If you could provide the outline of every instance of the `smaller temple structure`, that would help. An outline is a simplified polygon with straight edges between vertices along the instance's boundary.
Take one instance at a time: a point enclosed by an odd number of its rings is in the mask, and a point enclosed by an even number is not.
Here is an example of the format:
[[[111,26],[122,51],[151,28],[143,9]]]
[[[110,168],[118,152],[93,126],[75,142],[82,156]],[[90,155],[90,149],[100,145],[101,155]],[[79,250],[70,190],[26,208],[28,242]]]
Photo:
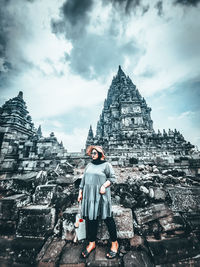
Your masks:
[[[136,87],[128,76],[127,77],[119,65],[118,73],[113,79],[104,103],[103,109],[98,122],[97,123],[96,135],[94,137],[91,125],[86,143],[86,147],[91,144],[95,144],[102,145],[109,156],[117,156],[122,155],[132,157],[136,157],[145,156],[150,157],[153,155],[188,155],[194,146],[187,142],[179,131],[169,129],[168,131],[163,130],[162,134],[159,130],[156,134],[153,128],[153,122],[151,118],[151,109],[147,104],[145,100],[141,95]]]
[[[52,131],[49,137],[43,137],[41,127],[40,125],[37,130],[34,125],[27,109],[25,101],[23,99],[23,93],[20,91],[17,97],[15,97],[5,102],[5,103],[0,109],[0,173],[20,173],[39,170],[47,168],[56,163],[56,159],[60,159],[66,154],[67,150],[63,146],[62,141],[60,144]]]

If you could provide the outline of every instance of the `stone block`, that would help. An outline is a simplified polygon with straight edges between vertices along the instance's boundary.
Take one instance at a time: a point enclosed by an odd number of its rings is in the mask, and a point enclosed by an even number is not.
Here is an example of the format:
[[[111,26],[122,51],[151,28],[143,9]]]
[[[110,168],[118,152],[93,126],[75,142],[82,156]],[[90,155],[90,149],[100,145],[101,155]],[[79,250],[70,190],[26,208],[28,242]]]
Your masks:
[[[133,223],[132,210],[128,208],[120,207],[122,206],[113,205],[112,208],[113,213],[113,217],[115,221],[117,230],[117,234],[118,238],[124,239],[125,238],[131,238],[134,236]],[[100,220],[98,230],[97,238],[102,239],[100,240],[109,239],[109,234],[106,226],[104,222],[105,221]]]
[[[57,195],[57,189],[58,189],[57,185],[53,184],[49,184],[51,185],[41,185],[37,186],[35,191],[34,198],[34,203],[38,204],[39,205],[49,205],[54,202],[55,199]]]
[[[172,200],[172,208],[174,211],[189,212],[193,212],[200,211],[200,187],[193,187],[195,186],[189,187],[185,187],[177,186],[175,187],[170,187],[169,186],[168,191]]]
[[[35,263],[36,254],[37,255],[43,244],[43,241],[39,240],[29,239],[19,238],[21,239],[10,237],[9,238],[3,237],[5,238],[0,238],[0,266],[9,266],[7,267],[13,266],[11,267],[18,266],[33,266],[31,265]],[[2,264],[4,263],[5,265]]]
[[[172,212],[169,208],[168,206],[163,203],[159,203],[161,204],[153,204],[147,207],[143,208],[136,209],[134,212],[137,220],[138,224],[144,224],[157,219],[170,215]]]
[[[0,260],[11,260],[11,256],[10,252],[12,251],[12,244],[14,239],[13,237],[5,238],[0,237]]]
[[[157,200],[165,200],[166,197],[166,193],[163,189],[159,188],[155,188],[153,189],[154,191],[154,198]]]
[[[200,265],[200,257],[196,257],[194,258],[187,259],[185,260],[177,261],[173,263],[163,264],[159,265],[161,264],[154,266],[157,267],[199,267]]]
[[[198,212],[190,212],[188,213],[183,213],[182,215],[185,220],[189,225],[192,231],[200,231],[200,213]]]
[[[97,267],[95,266],[102,267],[106,266],[115,267],[122,266],[122,263],[120,258],[119,257],[119,256],[113,259],[108,259],[106,258],[106,254],[109,248],[97,245],[96,248],[90,255],[86,261],[87,266],[92,267]]]
[[[136,235],[130,239],[130,246],[133,247],[137,248],[138,247],[144,244],[144,238],[143,240],[142,236]]]
[[[85,260],[80,257],[81,253],[82,252],[84,248],[83,244],[75,244],[67,243],[63,250],[59,265],[59,267],[85,267]]]
[[[16,221],[10,221],[4,220],[0,220],[0,235],[14,235],[16,231]]]
[[[42,248],[38,254],[36,259],[36,263],[37,262],[41,261],[45,253],[49,246],[52,242],[54,238],[53,236],[49,236],[45,243],[44,244]]]
[[[39,267],[54,267],[58,266],[59,258],[60,260],[60,255],[62,251],[64,246],[65,246],[65,241],[61,240],[60,240],[57,238],[55,238],[49,245],[44,254],[41,260],[39,261],[38,266]]]
[[[62,239],[69,240],[73,241],[75,237],[76,233],[75,234],[74,222],[75,224],[76,215],[78,212],[78,206],[72,206],[74,207],[67,208],[63,213],[63,218],[62,235]]]
[[[123,258],[123,262],[124,262],[123,266],[126,267],[154,267],[154,265],[148,254],[144,251],[129,251]]]
[[[159,219],[160,224],[165,232],[169,231],[178,230],[183,230],[186,226],[184,221],[182,217],[181,217],[179,213],[174,213],[172,214],[168,215],[170,216],[164,217]]]
[[[30,266],[36,263],[36,261],[35,260],[37,255],[41,249],[45,241],[31,238],[15,238],[12,244],[13,257],[12,255],[13,262],[17,263],[29,264]]]
[[[151,237],[147,237],[147,242],[152,256],[155,264],[160,265],[158,264],[163,264],[177,262],[184,259],[191,258],[199,254],[200,249],[200,245],[198,240],[196,236],[194,235],[190,235],[192,236],[184,237],[176,237],[168,238],[161,240],[157,240]]]
[[[35,205],[32,205],[19,209],[19,220],[18,222],[16,235],[19,237],[23,236],[27,237],[44,238],[50,234],[53,230],[55,223],[55,209],[47,206]]]
[[[14,195],[0,199],[0,219],[3,220],[16,220],[18,216],[17,214],[18,212],[18,208],[22,207],[26,205],[30,202],[30,196],[29,196],[25,194],[18,194]]]
[[[42,182],[38,180],[40,179],[36,179],[37,175],[37,172],[30,172],[25,174],[19,175],[21,174],[15,175],[14,175],[10,178],[8,178],[0,179],[0,187],[1,187],[5,190],[10,190],[10,189],[17,194],[21,194],[25,192],[28,193],[33,193],[33,191],[37,183]]]

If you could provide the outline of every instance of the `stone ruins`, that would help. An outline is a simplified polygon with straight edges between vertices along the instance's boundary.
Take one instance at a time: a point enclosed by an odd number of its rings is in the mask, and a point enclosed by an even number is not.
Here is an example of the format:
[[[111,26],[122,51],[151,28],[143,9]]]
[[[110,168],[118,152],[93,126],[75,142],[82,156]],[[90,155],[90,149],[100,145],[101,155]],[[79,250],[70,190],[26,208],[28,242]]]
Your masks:
[[[102,145],[105,149],[108,161],[112,162],[117,178],[117,183],[112,185],[112,191],[113,215],[115,219],[120,247],[118,258],[108,261],[104,256],[110,245],[108,233],[103,222],[99,221],[98,237],[96,250],[86,260],[80,258],[80,253],[87,243],[85,239],[77,241],[76,230],[74,225],[79,208],[77,201],[79,186],[85,166],[91,160],[83,153],[68,153],[52,132],[49,137],[43,137],[41,127],[35,129],[21,92],[15,97],[7,101],[0,109],[0,267],[25,267],[32,266],[45,267],[90,266],[159,267],[200,267],[200,154],[177,130],[172,130],[155,133],[150,113],[151,111],[131,80],[119,67],[118,73],[113,79],[98,123],[95,137],[91,126],[85,145],[94,144]]]
[[[23,93],[19,92],[18,96],[6,101],[4,105],[0,109],[0,145],[1,153],[0,158],[1,168],[0,173],[11,173],[15,172],[22,173],[25,171],[37,171],[49,166],[53,164],[55,165],[56,158],[62,158],[68,152],[64,148],[62,142],[58,143],[57,139],[52,132],[48,138],[44,138],[42,135],[41,126],[36,130],[33,123],[28,111],[24,100],[23,99]]]

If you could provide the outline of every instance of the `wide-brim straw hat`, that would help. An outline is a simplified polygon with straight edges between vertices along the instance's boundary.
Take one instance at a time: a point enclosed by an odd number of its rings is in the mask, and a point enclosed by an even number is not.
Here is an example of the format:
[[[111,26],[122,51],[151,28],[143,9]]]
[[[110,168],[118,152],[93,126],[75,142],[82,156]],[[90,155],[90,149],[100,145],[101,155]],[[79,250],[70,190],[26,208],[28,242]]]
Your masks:
[[[102,147],[101,146],[92,145],[88,146],[88,147],[86,151],[86,154],[90,156],[91,156],[91,153],[93,149],[94,149],[102,154],[101,160],[104,160],[106,156],[105,157],[105,152],[104,152]]]

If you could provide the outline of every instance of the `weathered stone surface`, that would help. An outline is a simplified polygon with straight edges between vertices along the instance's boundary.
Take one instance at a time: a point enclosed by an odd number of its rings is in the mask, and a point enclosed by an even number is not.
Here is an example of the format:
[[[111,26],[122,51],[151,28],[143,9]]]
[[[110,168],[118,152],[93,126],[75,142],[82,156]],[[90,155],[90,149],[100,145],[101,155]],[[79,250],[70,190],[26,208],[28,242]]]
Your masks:
[[[16,229],[16,221],[10,221],[4,220],[0,220],[0,235],[15,235]]]
[[[192,212],[188,213],[183,213],[182,215],[189,225],[192,231],[200,231],[200,213],[198,212]]]
[[[18,208],[22,207],[26,205],[30,202],[30,196],[23,194],[18,194],[14,195],[0,199],[0,219],[5,220],[16,220],[17,218],[17,216]]]
[[[200,245],[198,240],[196,236],[190,235],[192,236],[184,237],[179,237],[167,238],[162,240],[158,240],[148,237],[147,240],[148,245],[151,253],[154,260],[155,264],[159,265],[160,264],[177,262],[183,259],[185,259],[198,255],[200,252]]]
[[[115,267],[122,266],[121,258],[117,257],[114,259],[108,259],[106,258],[106,254],[109,248],[97,245],[95,251],[92,252],[87,260],[86,259],[87,266],[92,267],[98,267],[96,266],[102,267],[106,266]]]
[[[200,211],[200,187],[185,187],[178,186],[174,187],[168,188],[168,191],[172,200],[172,209],[176,211],[188,212],[192,212]]]
[[[149,206],[144,208],[136,209],[134,212],[136,216],[137,221],[139,224],[143,224],[154,220],[162,217],[170,215],[172,213],[168,206],[163,203],[159,203],[161,204],[153,204]]]
[[[76,233],[75,234],[74,222],[75,224],[76,215],[78,212],[78,206],[74,206],[70,208],[67,208],[63,213],[63,218],[62,235],[62,239],[69,240],[73,241],[75,237]]]
[[[12,260],[12,255],[10,253],[12,250],[12,245],[14,238],[12,237],[8,237],[10,238],[0,238],[0,260],[8,260]],[[1,264],[1,261],[0,262]]]
[[[198,256],[190,259],[182,260],[177,262],[166,264],[157,265],[154,267],[199,267],[200,265],[200,256]]]
[[[37,255],[41,249],[44,243],[44,241],[30,238],[15,238],[12,244],[12,251],[14,252],[12,256],[13,262],[18,263],[31,264],[29,265],[37,263],[35,261]]]
[[[45,253],[49,246],[52,242],[54,238],[52,237],[54,236],[50,236],[46,241],[43,246],[41,250],[40,251],[37,256],[36,261],[37,262],[41,261]]]
[[[122,206],[113,205],[112,208],[113,213],[113,217],[115,221],[117,230],[117,234],[118,238],[130,238],[134,236],[133,223],[132,211],[131,209],[120,207]],[[99,225],[97,238],[102,239],[107,239],[109,238],[109,234],[106,226],[104,222],[100,220]]]
[[[184,229],[186,227],[185,223],[183,219],[180,215],[179,213],[173,213],[166,217],[160,218],[159,221],[163,229],[163,230],[167,232],[168,231]]]
[[[61,240],[57,238],[53,240],[46,250],[45,253],[40,261],[39,260],[38,267],[44,267],[42,266],[51,267],[56,267],[58,265],[60,257],[60,255],[64,246],[65,246],[65,241]]]
[[[17,228],[17,233],[16,233],[18,237],[22,236],[33,237],[44,238],[53,231],[53,230],[55,223],[55,209],[47,206],[35,205],[31,205],[23,208],[20,208],[19,213],[19,220]]]
[[[130,246],[136,248],[144,244],[144,238],[143,240],[142,236],[135,235],[135,236],[130,239]]]
[[[34,196],[34,203],[36,203],[38,205],[49,205],[56,201],[55,200],[57,196],[57,194],[58,186],[54,184],[50,184],[52,185],[40,185],[36,187],[36,190]]]
[[[4,190],[7,190],[12,189],[12,193],[13,192],[17,194],[24,193],[30,194],[28,193],[34,193],[35,187],[38,183],[41,183],[41,179],[37,179],[37,177],[38,173],[34,171],[35,172],[31,172],[24,174],[15,174],[8,178],[0,179],[0,188],[4,188]]]
[[[127,267],[154,267],[154,265],[152,261],[145,251],[129,251],[123,258],[124,265],[122,266]]]
[[[75,244],[67,243],[63,250],[63,252],[59,263],[59,267],[85,267],[85,260],[80,257],[81,253],[82,252],[84,248],[83,244]]]
[[[166,193],[163,189],[159,188],[155,188],[153,189],[154,191],[154,198],[157,200],[165,200],[166,197]]]
[[[8,238],[0,238],[0,266],[4,267],[3,263],[7,264],[8,265],[4,265],[9,267],[13,266],[17,266],[29,264],[29,266],[32,266],[32,264],[35,264],[35,260],[36,256],[41,248],[43,244],[43,241],[39,240],[22,238],[16,238],[10,237]]]

